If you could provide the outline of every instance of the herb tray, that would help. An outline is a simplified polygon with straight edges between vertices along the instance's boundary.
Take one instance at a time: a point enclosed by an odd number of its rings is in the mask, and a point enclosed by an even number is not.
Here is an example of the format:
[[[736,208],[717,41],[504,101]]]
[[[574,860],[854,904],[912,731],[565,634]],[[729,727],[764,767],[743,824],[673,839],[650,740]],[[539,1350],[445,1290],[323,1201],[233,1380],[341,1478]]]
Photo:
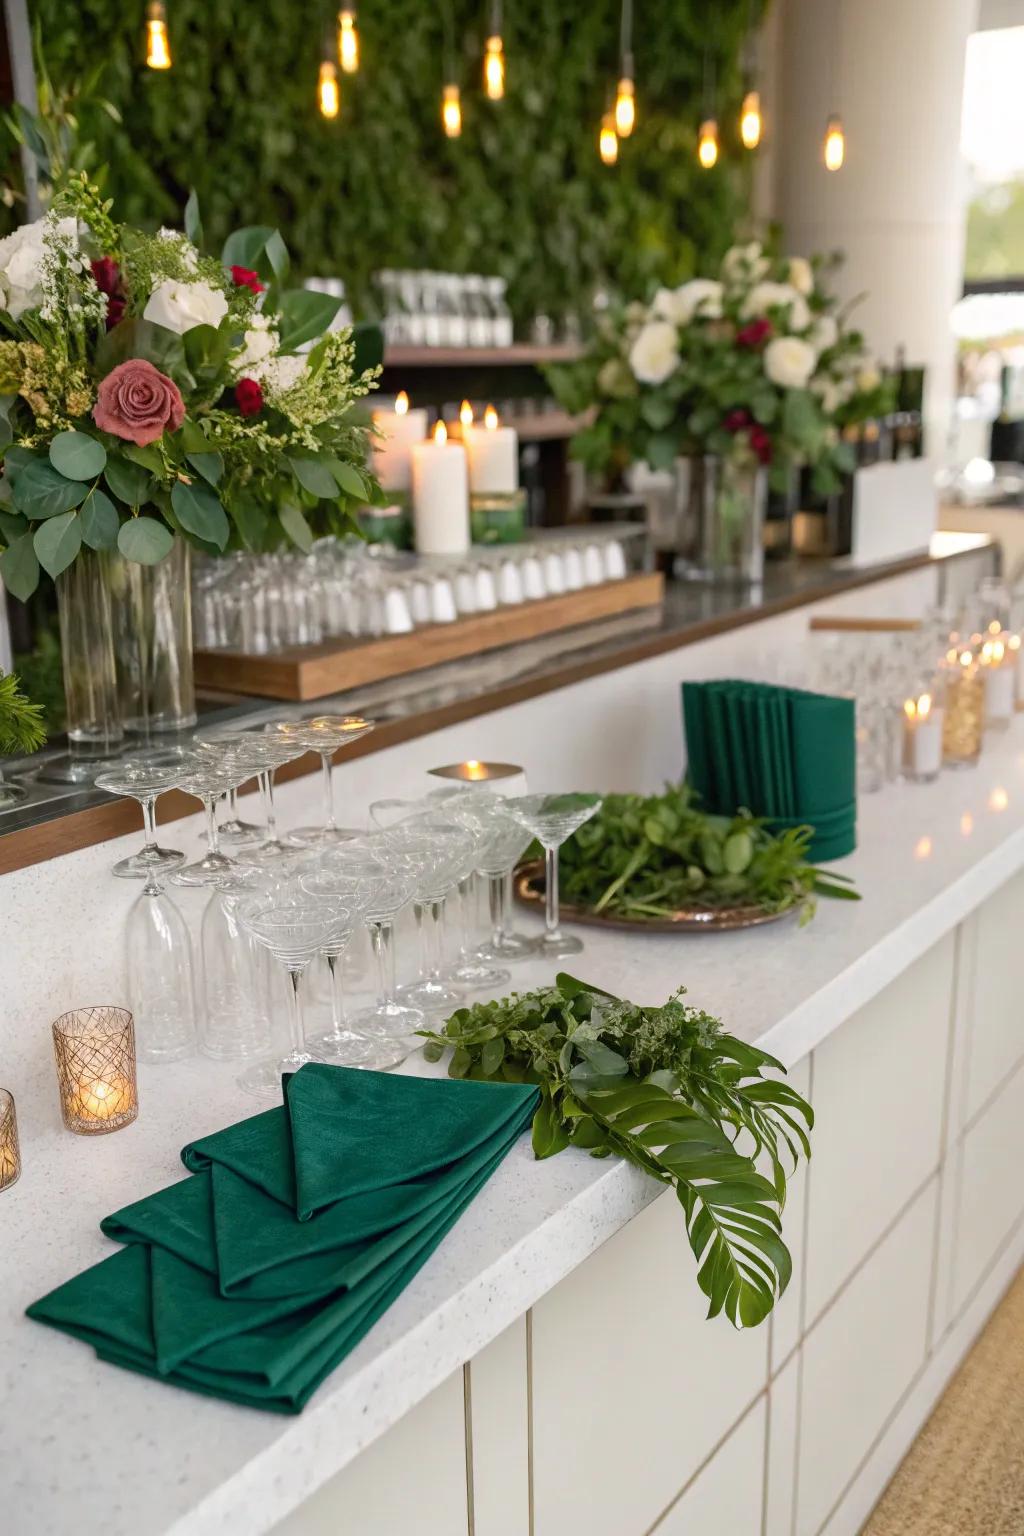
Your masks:
[[[560,902],[560,918],[579,925],[634,931],[670,933],[709,933],[741,930],[777,922],[799,912],[794,905],[779,912],[769,912],[757,905],[747,904],[730,907],[695,907],[677,910],[669,918],[631,917],[617,913],[599,913]],[[514,890],[517,899],[526,906],[542,906],[545,896],[544,861],[534,860],[518,866],[514,880]]]

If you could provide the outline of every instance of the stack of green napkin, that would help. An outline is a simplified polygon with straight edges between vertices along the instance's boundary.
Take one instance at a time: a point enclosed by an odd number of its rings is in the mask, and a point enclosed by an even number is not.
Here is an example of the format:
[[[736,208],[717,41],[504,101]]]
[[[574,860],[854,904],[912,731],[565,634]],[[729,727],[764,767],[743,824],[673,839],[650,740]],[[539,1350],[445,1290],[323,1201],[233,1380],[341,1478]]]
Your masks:
[[[809,824],[815,832],[808,854],[815,862],[838,858],[852,852],[856,845],[856,757],[854,700],[753,682],[723,680],[681,685],[689,780],[706,811],[730,816],[741,807],[766,820],[774,831]]]
[[[91,1343],[101,1358],[199,1392],[279,1412],[299,1412],[324,1377],[348,1354],[422,1266],[532,1120],[539,1097],[535,1087],[407,1077],[311,1064],[285,1080],[284,1104],[192,1143],[181,1154],[192,1175],[104,1219],[101,1229],[124,1247],[30,1306],[27,1315]]]

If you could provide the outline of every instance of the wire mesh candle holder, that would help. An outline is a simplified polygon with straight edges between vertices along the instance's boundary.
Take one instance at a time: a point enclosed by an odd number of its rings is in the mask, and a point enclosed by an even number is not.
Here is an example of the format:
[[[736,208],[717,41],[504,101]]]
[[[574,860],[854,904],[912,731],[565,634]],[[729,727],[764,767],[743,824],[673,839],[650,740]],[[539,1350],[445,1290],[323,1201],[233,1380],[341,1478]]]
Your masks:
[[[61,1112],[65,1128],[79,1135],[97,1135],[111,1133],[135,1121],[138,1111],[135,1039],[133,1017],[129,1010],[113,1006],[96,1006],[71,1011],[58,1018],[52,1025]]]
[[[14,1097],[8,1090],[0,1088],[0,1192],[12,1186],[20,1176],[21,1165]]]

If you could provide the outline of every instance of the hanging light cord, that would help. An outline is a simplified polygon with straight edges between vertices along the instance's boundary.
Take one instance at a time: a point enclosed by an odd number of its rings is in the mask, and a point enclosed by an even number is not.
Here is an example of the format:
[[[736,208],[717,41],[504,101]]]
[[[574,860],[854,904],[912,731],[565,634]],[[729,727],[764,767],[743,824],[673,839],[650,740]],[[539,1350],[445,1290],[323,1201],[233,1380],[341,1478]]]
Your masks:
[[[632,79],[634,75],[634,68],[632,48],[633,14],[633,5],[632,0],[622,0],[620,24],[620,49],[621,73],[624,77]]]
[[[491,0],[490,11],[490,22],[489,35],[492,37],[501,37],[503,28],[502,25],[503,21],[502,12],[502,0]]]
[[[705,50],[703,62],[703,79],[704,111],[703,115],[705,119],[713,119],[715,115],[715,62],[709,51]]]

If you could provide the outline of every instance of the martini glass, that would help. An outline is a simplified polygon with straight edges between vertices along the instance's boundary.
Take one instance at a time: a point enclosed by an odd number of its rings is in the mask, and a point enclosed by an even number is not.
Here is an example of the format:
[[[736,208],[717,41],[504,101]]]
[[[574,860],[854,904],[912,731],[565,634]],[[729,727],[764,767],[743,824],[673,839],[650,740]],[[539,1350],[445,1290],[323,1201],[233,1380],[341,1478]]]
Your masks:
[[[226,762],[197,756],[193,763],[178,771],[174,787],[202,802],[205,811],[207,826],[207,853],[202,859],[181,868],[173,875],[174,883],[186,886],[214,885],[232,869],[235,861],[220,851],[216,811],[216,803],[229,787],[238,783],[238,771],[231,768]]]
[[[485,961],[512,962],[531,957],[537,950],[537,940],[510,931],[508,925],[509,890],[512,872],[532,840],[530,833],[505,809],[509,801],[497,800],[489,816],[489,826],[478,856],[477,871],[487,879],[491,937],[477,950],[477,957]]]
[[[95,785],[107,792],[138,800],[142,811],[144,827],[144,846],[142,850],[119,861],[113,868],[113,873],[123,878],[144,879],[157,872],[168,873],[184,863],[184,853],[159,847],[156,840],[155,803],[160,794],[176,785],[180,774],[180,768],[128,762],[97,775]]]
[[[279,722],[275,728],[281,733],[303,743],[306,750],[315,751],[321,759],[323,777],[325,822],[322,826],[298,828],[289,834],[291,841],[323,847],[331,847],[351,840],[360,834],[337,826],[335,814],[333,779],[333,757],[338,750],[354,742],[374,729],[375,723],[360,716],[321,715],[299,722]]]
[[[558,852],[561,845],[600,809],[602,797],[596,794],[580,793],[534,794],[507,799],[504,803],[506,811],[540,842],[545,851],[545,932],[538,945],[541,954],[551,958],[559,958],[582,952],[583,944],[576,936],[563,934],[559,927]]]
[[[277,1095],[280,1091],[282,1074],[293,1072],[315,1058],[305,1039],[300,985],[303,974],[314,957],[328,945],[346,941],[357,918],[350,910],[335,903],[317,899],[294,887],[279,887],[255,895],[238,905],[238,917],[244,928],[286,968],[290,982],[290,1022],[291,1050],[281,1059],[258,1063],[246,1070],[239,1079],[240,1087],[257,1095]]]

